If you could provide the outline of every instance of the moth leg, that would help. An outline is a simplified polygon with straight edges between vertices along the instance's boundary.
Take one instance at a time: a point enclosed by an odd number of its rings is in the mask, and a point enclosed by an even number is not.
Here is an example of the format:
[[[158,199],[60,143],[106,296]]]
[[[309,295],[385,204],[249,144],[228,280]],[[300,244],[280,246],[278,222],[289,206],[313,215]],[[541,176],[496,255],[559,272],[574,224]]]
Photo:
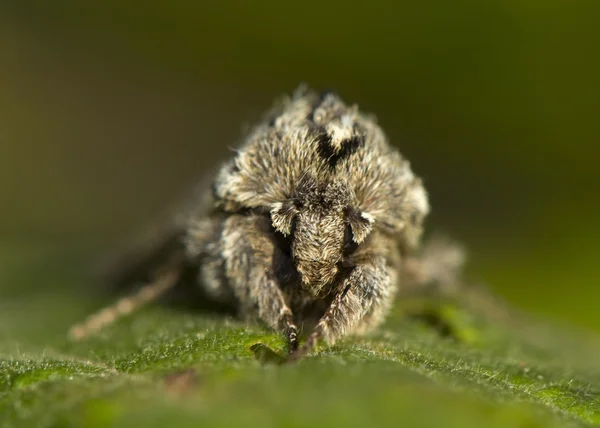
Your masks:
[[[394,292],[391,280],[395,273],[391,275],[383,257],[377,257],[370,261],[356,266],[348,277],[343,281],[341,286],[327,310],[314,329],[303,346],[288,358],[292,361],[298,359],[309,353],[317,344],[322,339],[326,341],[328,345],[333,345],[337,339],[355,331],[366,317],[381,320],[389,308]]]
[[[120,318],[129,314],[149,303],[156,300],[167,291],[176,285],[181,275],[181,266],[175,266],[160,273],[155,280],[144,286],[134,294],[120,299],[116,303],[97,312],[88,317],[83,323],[77,324],[71,327],[68,333],[69,338],[76,341],[83,339],[111,324]]]
[[[389,277],[389,285],[380,299],[378,299],[377,304],[371,306],[370,310],[367,310],[363,317],[353,330],[353,334],[361,335],[366,334],[372,331],[383,323],[394,304],[397,295],[398,287],[398,270],[389,266],[389,259],[386,270]]]
[[[273,255],[276,250],[269,227],[269,219],[259,216],[233,215],[225,221],[222,238],[225,273],[241,306],[241,310],[244,315],[249,316],[257,313],[259,319],[273,329],[284,332],[287,338],[290,352],[295,351],[298,347],[298,330],[293,321],[293,314],[286,301],[273,272]]]

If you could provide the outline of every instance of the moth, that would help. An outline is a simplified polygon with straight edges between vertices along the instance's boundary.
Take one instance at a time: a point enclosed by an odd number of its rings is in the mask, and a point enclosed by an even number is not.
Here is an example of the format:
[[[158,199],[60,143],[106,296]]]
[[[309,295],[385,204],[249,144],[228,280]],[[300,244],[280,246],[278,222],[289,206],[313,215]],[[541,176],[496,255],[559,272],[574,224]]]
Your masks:
[[[424,220],[430,210],[427,193],[421,179],[413,173],[409,162],[388,140],[373,116],[362,113],[356,105],[347,105],[334,93],[318,93],[302,86],[292,96],[281,98],[249,133],[233,157],[223,164],[208,186],[202,186],[148,239],[122,262],[121,271],[150,273],[154,278],[136,294],[121,300],[71,330],[71,337],[81,338],[157,297],[185,279],[200,288],[215,302],[234,304],[239,317],[259,321],[286,336],[292,361],[307,354],[321,341],[331,345],[346,335],[367,333],[381,324],[390,310],[399,289],[408,281],[424,283],[436,268],[421,262],[415,255],[420,243]],[[460,265],[459,255],[443,266]],[[299,331],[308,333],[300,347]]]

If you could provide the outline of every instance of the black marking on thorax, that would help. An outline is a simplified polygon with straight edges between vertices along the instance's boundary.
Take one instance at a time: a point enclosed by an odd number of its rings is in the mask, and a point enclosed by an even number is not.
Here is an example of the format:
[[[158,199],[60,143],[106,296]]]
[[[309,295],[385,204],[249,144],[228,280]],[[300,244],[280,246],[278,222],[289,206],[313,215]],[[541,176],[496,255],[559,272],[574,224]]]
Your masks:
[[[331,169],[335,169],[338,163],[342,160],[349,157],[364,145],[364,136],[355,135],[352,137],[341,142],[340,146],[337,150],[332,143],[331,137],[324,129],[320,128],[316,138],[318,145],[318,153],[321,158],[325,160]]]

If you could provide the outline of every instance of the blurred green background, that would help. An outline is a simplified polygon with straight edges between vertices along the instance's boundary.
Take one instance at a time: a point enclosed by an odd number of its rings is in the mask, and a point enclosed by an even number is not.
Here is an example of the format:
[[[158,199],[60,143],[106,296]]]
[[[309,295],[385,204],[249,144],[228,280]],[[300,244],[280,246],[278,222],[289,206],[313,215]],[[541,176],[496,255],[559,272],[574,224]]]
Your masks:
[[[170,2],[111,0],[101,2],[17,0],[0,4],[0,244],[5,261],[42,248],[41,254],[85,248],[85,258],[93,258],[151,219],[228,154],[241,138],[243,127],[253,123],[274,98],[304,82],[318,89],[336,89],[346,101],[375,114],[390,138],[412,162],[414,170],[424,178],[433,207],[428,230],[445,232],[465,243],[470,252],[470,273],[522,308],[600,331],[598,250],[600,210],[598,168],[600,149],[600,1],[546,0],[313,2],[254,1],[238,2],[175,0]],[[2,300],[9,300],[16,284],[0,284]]]

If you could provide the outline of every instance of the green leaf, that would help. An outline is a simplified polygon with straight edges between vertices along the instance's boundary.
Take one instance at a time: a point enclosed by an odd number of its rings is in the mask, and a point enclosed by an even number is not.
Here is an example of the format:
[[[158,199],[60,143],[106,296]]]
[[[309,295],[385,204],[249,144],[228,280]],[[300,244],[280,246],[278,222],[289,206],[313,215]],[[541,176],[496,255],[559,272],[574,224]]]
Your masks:
[[[69,326],[105,303],[89,296],[83,279],[65,269],[24,266],[4,268],[0,280],[32,282],[11,288],[0,297],[0,419],[5,427],[194,426],[387,426],[459,427],[470,426],[526,427],[587,426],[600,423],[600,365],[596,362],[599,349],[597,338],[569,328],[519,317],[503,320],[454,300],[421,307],[424,317],[406,317],[416,308],[399,305],[383,328],[368,337],[346,339],[329,349],[323,347],[297,364],[281,364],[286,350],[282,337],[257,325],[248,325],[233,319],[156,304],[120,321],[81,343],[69,343],[65,334]]]

